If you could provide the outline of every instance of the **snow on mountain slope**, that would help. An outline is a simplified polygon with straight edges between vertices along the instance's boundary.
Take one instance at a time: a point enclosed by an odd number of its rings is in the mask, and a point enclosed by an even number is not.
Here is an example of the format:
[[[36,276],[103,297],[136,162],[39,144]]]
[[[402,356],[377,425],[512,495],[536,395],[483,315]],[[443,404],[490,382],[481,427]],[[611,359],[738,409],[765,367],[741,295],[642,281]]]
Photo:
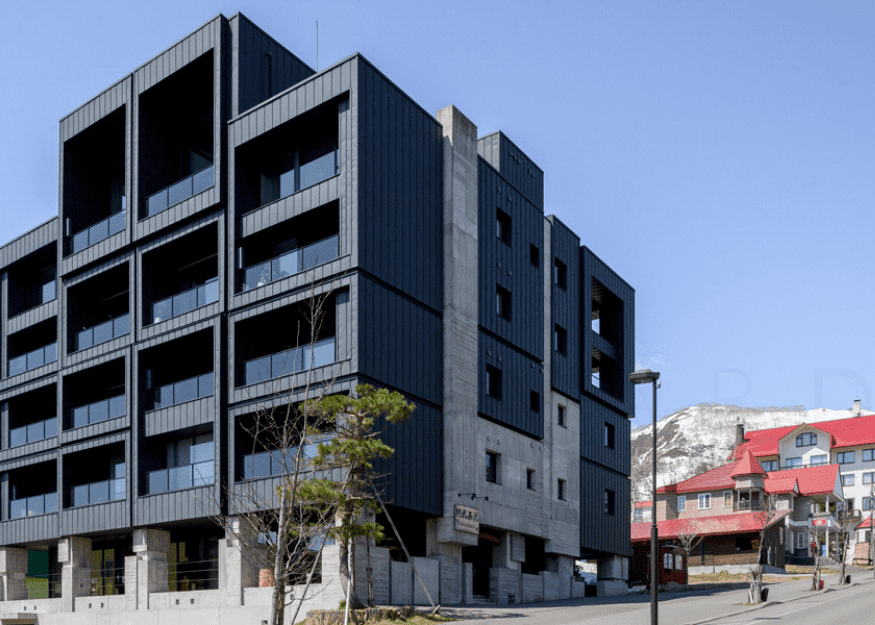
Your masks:
[[[676,483],[724,464],[735,445],[737,424],[743,424],[746,432],[802,423],[811,423],[853,417],[852,409],[844,410],[817,409],[806,410],[802,407],[768,408],[760,409],[707,403],[685,408],[657,422],[657,486]],[[651,478],[652,424],[631,431],[631,487],[632,501],[650,500]],[[872,414],[864,409],[863,414]]]

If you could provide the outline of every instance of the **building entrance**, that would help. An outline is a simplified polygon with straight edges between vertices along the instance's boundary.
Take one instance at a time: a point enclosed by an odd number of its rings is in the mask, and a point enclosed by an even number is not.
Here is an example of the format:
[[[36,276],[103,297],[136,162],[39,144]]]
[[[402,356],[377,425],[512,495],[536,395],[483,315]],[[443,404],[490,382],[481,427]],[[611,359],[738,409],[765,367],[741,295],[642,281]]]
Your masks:
[[[474,596],[489,597],[489,582],[490,572],[493,562],[493,550],[496,544],[480,535],[477,546],[464,547],[462,556],[463,562],[468,562],[472,563],[473,592]]]

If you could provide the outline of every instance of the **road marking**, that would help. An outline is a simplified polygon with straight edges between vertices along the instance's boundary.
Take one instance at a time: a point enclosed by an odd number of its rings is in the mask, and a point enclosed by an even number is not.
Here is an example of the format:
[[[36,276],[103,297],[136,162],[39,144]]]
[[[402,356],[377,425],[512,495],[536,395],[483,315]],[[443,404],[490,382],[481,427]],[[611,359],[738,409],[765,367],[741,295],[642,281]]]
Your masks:
[[[777,618],[784,617],[791,614],[805,610],[811,609],[812,605],[809,603],[801,607],[769,617],[756,620],[741,624],[739,625],[755,625],[760,623],[764,623],[769,621],[773,621]],[[817,602],[818,606],[819,605],[847,598],[842,592],[841,596]],[[870,589],[864,589],[851,595],[861,594],[868,591]]]

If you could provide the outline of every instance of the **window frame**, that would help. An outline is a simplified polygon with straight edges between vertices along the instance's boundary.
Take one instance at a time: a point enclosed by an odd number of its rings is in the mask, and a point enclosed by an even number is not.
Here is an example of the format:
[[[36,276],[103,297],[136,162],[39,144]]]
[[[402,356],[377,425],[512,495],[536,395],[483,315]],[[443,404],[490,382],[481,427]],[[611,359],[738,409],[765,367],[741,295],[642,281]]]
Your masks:
[[[501,454],[486,449],[486,483],[500,484],[500,458]]]
[[[698,505],[697,510],[707,510],[711,509],[711,493],[699,493],[697,497],[697,501]],[[703,505],[703,501],[705,501],[707,505]]]
[[[866,449],[862,450],[862,462],[872,462],[875,458],[875,448]],[[867,459],[867,452],[869,457]]]
[[[487,396],[498,401],[502,400],[503,391],[502,378],[502,370],[488,364],[486,366],[486,392]]]
[[[612,516],[615,516],[616,512],[616,496],[614,491],[610,489],[605,489],[604,494],[605,514]]]
[[[500,208],[496,207],[496,233],[497,239],[508,246],[512,246],[512,219],[509,214],[504,211]]]
[[[817,454],[809,457],[809,465],[813,467],[816,466],[823,466],[829,464],[829,458],[828,454]]]
[[[678,495],[676,504],[678,511],[686,511],[686,495]]]
[[[537,490],[535,488],[534,476],[535,477],[535,469],[526,468],[526,484],[527,490],[533,491]]]
[[[567,481],[561,478],[557,478],[557,499],[563,501],[567,501]]]
[[[567,290],[567,265],[557,257],[554,257],[554,285],[564,290]]]
[[[604,447],[610,449],[615,449],[616,445],[616,441],[615,426],[608,422],[604,422]]]
[[[806,432],[799,434],[796,438],[796,448],[800,447],[813,446],[817,445],[817,434],[813,432]]]
[[[723,507],[725,508],[729,507],[729,508],[733,507],[734,501],[734,491],[723,491]],[[727,495],[729,503],[727,505]]]
[[[799,468],[803,466],[803,460],[801,456],[799,457],[790,457],[786,458],[785,463],[785,468],[789,469],[792,468]]]
[[[842,487],[846,487],[855,486],[855,473],[850,473],[841,475],[841,483]]]
[[[851,451],[837,452],[836,460],[838,464],[853,464],[856,460],[856,456],[855,451]],[[850,460],[845,459],[850,455]]]
[[[507,289],[499,285],[496,285],[496,314],[498,317],[507,321],[512,321],[512,293]]]
[[[561,355],[566,356],[568,352],[568,345],[567,330],[558,324],[554,324],[553,341],[553,347],[555,352]]]
[[[566,421],[566,406],[559,404],[557,406],[557,425],[567,428]]]
[[[529,407],[530,411],[539,414],[541,413],[541,397],[539,392],[534,390],[530,390],[530,402]]]
[[[797,550],[800,549],[804,549],[805,547],[805,535],[803,532],[799,532],[795,535],[797,535]]]
[[[875,480],[875,472],[866,472],[862,474],[862,485],[872,484]]]

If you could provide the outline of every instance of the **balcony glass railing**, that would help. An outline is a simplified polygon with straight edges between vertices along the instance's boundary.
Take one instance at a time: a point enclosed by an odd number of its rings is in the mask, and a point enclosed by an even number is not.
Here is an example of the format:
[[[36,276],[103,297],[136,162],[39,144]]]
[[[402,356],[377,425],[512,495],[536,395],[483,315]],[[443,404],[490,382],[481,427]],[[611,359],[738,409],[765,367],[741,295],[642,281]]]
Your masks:
[[[284,463],[282,451],[278,450],[261,452],[243,455],[243,480],[280,475],[285,471],[291,471],[297,454],[297,448],[292,448],[288,450]],[[318,446],[320,442],[325,442],[329,438],[325,438],[318,441],[306,444],[303,451],[303,458],[308,459],[314,458],[318,452]]]
[[[156,323],[179,316],[219,300],[219,285],[218,278],[214,278],[201,285],[162,300],[151,305],[150,312],[152,323]]]
[[[8,375],[13,376],[29,371],[54,362],[57,360],[57,343],[50,344],[20,356],[10,359],[8,365]]]
[[[123,231],[125,227],[125,211],[121,211],[73,235],[72,240],[72,252],[76,253],[101,241],[116,233]]]
[[[159,213],[174,205],[192,197],[214,186],[215,172],[214,165],[210,166],[173,184],[150,196],[147,200],[147,212],[150,217]]]
[[[310,368],[331,364],[336,361],[335,352],[335,337],[330,337],[316,342],[312,346],[306,345],[254,359],[244,362],[244,385],[256,383],[306,370]]]
[[[152,494],[214,484],[214,461],[212,460],[185,466],[158,470],[147,473],[148,481],[148,493]]]
[[[12,448],[53,437],[57,435],[57,417],[52,418],[16,428],[10,429],[9,438],[9,447]]]
[[[130,330],[129,313],[120,316],[79,332],[76,334],[75,339],[74,351],[79,351],[111,340],[128,334]]]
[[[155,388],[154,392],[152,409],[159,409],[213,395],[214,391],[214,377],[212,372]]]
[[[336,149],[300,165],[297,177],[295,168],[290,169],[278,175],[267,175],[263,177],[261,201],[262,206],[289,196],[297,192],[315,185],[333,176],[338,173],[338,151]]]
[[[72,493],[73,507],[103,503],[105,502],[125,499],[125,477],[118,478],[75,486],[73,486]]]
[[[39,296],[39,305],[47,303],[56,299],[56,284],[55,279],[51,281],[46,283],[41,286]]]
[[[334,150],[300,166],[300,180],[299,191],[319,183],[337,174],[338,172],[338,151]]]
[[[10,517],[13,519],[57,512],[57,493],[53,492],[26,498],[19,499],[10,501]]]
[[[123,416],[126,414],[126,408],[125,395],[121,395],[87,405],[81,406],[73,409],[72,413],[73,421],[73,427],[76,428]]]
[[[244,270],[244,280],[243,289],[248,290],[307,270],[335,259],[338,255],[338,234],[332,236],[309,245],[293,250]]]

